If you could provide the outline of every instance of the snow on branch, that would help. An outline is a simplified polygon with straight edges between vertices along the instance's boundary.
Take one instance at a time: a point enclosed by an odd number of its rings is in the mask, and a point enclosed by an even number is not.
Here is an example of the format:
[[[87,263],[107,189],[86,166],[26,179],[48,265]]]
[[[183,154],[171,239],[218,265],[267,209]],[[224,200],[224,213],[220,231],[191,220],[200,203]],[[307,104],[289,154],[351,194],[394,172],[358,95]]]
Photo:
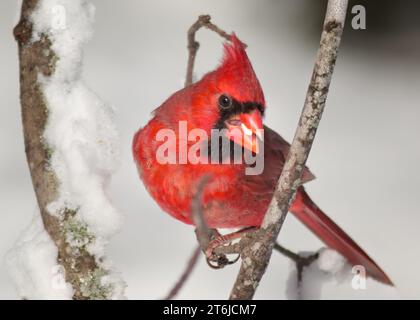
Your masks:
[[[395,288],[384,284],[369,277],[356,266],[352,266],[346,259],[333,249],[327,248],[323,248],[316,252],[318,258],[307,265],[302,270],[298,270],[294,262],[290,264],[290,271],[286,288],[286,298],[291,299],[309,300],[332,299],[369,299],[374,294],[376,299],[399,299],[399,293]],[[301,257],[309,257],[314,255],[314,252],[301,252],[297,255]]]
[[[113,270],[105,255],[105,247],[110,237],[118,231],[122,223],[122,216],[113,206],[107,194],[107,184],[118,163],[119,156],[118,143],[118,134],[113,121],[113,111],[85,85],[81,77],[82,69],[83,46],[93,34],[94,6],[85,0],[23,0],[21,18],[14,31],[19,48],[22,116],[26,154],[44,228],[55,245],[44,245],[43,254],[55,257],[56,262],[63,267],[64,280],[72,287],[61,297],[80,299],[107,299],[122,298],[125,284]],[[24,254],[37,255],[30,248],[36,245],[32,240],[18,242],[15,248],[9,254],[9,265],[17,284],[23,279],[31,279],[34,290],[25,290],[25,298],[48,298],[56,293],[37,290],[39,276],[37,272],[54,274],[54,270],[44,270],[48,266],[40,264],[38,269],[31,264],[25,264]],[[39,237],[46,243],[46,233]],[[13,264],[19,260],[22,264]]]
[[[31,223],[15,244],[13,250],[8,253],[6,263],[10,275],[15,283],[17,290],[19,296],[25,299],[51,299],[58,300],[71,298],[73,294],[73,289],[71,285],[65,281],[64,271],[62,266],[57,263],[57,257],[58,251],[56,246],[44,227],[38,210]]]
[[[282,172],[276,187],[272,201],[267,211],[261,228],[254,233],[246,235],[240,242],[242,249],[241,254],[242,262],[240,270],[230,295],[230,299],[251,299],[254,295],[271,257],[273,247],[281,228],[291,202],[300,184],[301,175],[312,145],[324,108],[343,30],[347,8],[348,0],[329,0],[318,52],[312,76],[307,93],[305,103],[293,141]]]

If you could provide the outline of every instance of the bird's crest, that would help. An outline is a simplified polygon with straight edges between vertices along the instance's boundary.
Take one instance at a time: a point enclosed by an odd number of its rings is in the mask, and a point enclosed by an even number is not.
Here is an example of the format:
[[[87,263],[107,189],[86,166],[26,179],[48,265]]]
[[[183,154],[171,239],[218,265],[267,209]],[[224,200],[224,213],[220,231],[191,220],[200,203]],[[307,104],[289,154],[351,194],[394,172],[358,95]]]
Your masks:
[[[250,101],[259,103],[264,106],[265,104],[263,91],[258,80],[245,50],[246,45],[240,41],[234,33],[232,33],[230,42],[226,42],[224,45],[224,54],[220,65],[216,72],[220,87],[235,96],[235,98],[243,102]]]

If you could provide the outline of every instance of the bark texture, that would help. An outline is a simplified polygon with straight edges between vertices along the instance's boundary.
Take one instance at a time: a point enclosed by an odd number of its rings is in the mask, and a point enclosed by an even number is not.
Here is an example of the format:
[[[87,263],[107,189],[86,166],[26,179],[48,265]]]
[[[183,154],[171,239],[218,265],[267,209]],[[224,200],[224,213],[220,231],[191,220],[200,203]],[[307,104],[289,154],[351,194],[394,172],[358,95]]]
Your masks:
[[[30,16],[38,4],[38,0],[23,0],[20,20],[14,30],[14,34],[19,50],[20,76],[20,90],[21,110],[24,136],[25,150],[33,185],[44,226],[46,230],[58,248],[58,263],[64,267],[66,281],[71,284],[74,290],[74,299],[102,298],[98,296],[92,296],[89,288],[93,286],[97,277],[98,267],[94,257],[83,248],[73,248],[67,243],[65,229],[69,225],[76,212],[65,208],[62,218],[48,214],[47,205],[57,199],[59,182],[49,166],[49,160],[53,151],[48,146],[43,137],[44,130],[48,119],[48,109],[38,79],[39,73],[48,78],[54,73],[57,57],[51,49],[51,42],[45,34],[37,41],[32,41],[32,25]],[[82,231],[87,233],[87,229]]]
[[[329,87],[335,64],[345,20],[348,2],[347,0],[329,0],[319,47],[311,80],[308,89],[303,109],[293,141],[271,203],[266,213],[261,229],[252,234],[245,236],[241,242],[242,254],[241,252],[242,261],[241,268],[230,295],[230,299],[252,299],[270,260],[274,245],[297,189],[301,183],[302,172],[310,151],[324,109]]]

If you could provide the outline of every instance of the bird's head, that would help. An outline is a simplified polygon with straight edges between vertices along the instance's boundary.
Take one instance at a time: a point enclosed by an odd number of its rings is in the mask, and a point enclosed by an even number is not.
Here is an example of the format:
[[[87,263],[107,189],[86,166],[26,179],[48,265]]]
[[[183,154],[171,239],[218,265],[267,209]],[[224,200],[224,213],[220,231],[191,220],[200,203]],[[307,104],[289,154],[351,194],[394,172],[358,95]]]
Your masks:
[[[259,152],[259,140],[262,140],[263,121],[262,120],[265,108],[264,94],[245,50],[245,45],[237,38],[235,34],[232,34],[231,41],[224,45],[224,55],[221,63],[217,69],[207,74],[199,81],[193,85],[192,108],[190,111],[193,118],[200,128],[207,130],[214,129],[223,129],[227,138],[247,149],[255,153]]]

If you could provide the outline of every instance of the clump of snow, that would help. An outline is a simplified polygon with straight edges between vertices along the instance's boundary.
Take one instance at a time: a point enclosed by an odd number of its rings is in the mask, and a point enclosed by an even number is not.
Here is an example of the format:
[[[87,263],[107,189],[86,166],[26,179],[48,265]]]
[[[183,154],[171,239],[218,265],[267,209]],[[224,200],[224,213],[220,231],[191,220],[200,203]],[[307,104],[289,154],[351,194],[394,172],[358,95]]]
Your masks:
[[[83,56],[82,47],[85,43],[89,41],[93,33],[93,25],[95,12],[95,8],[92,4],[85,0],[40,0],[36,9],[32,14],[31,18],[33,25],[33,41],[39,40],[43,34],[48,36],[52,43],[51,48],[59,59],[57,63],[53,81],[57,82],[66,83],[70,86],[75,82],[80,81],[82,57]]]
[[[122,223],[122,216],[113,206],[107,194],[107,185],[110,177],[118,164],[119,154],[117,130],[114,125],[112,109],[108,106],[84,84],[81,77],[82,67],[83,46],[92,36],[95,7],[86,0],[42,0],[31,17],[34,25],[34,41],[46,34],[51,41],[51,48],[58,59],[52,77],[40,77],[49,115],[44,137],[49,148],[53,150],[50,164],[60,183],[59,198],[48,207],[50,213],[54,215],[60,214],[65,208],[74,210],[81,221],[87,225],[88,230],[96,236],[88,249],[93,255],[100,256],[104,254],[103,249],[109,237],[119,230]]]
[[[41,220],[39,212],[37,212],[30,225],[23,233],[20,238],[6,256],[6,263],[8,270],[16,285],[19,296],[25,299],[71,299],[73,295],[73,290],[71,285],[65,282],[63,268],[57,264],[57,248],[45,230]]]
[[[286,289],[286,295],[288,299],[364,299],[368,299],[374,297],[378,299],[395,299],[399,297],[397,290],[393,287],[383,284],[369,277],[365,278],[361,278],[352,271],[352,266],[348,263],[346,259],[333,249],[322,248],[319,252],[319,257],[310,266],[303,268],[302,281],[298,283],[295,263],[290,262],[290,272]],[[301,255],[307,256],[314,253],[303,252]]]
[[[323,271],[329,273],[334,274],[338,274],[345,266],[347,262],[345,258],[336,251],[331,249],[323,248],[319,251],[319,255],[317,260],[316,261],[318,268]]]

